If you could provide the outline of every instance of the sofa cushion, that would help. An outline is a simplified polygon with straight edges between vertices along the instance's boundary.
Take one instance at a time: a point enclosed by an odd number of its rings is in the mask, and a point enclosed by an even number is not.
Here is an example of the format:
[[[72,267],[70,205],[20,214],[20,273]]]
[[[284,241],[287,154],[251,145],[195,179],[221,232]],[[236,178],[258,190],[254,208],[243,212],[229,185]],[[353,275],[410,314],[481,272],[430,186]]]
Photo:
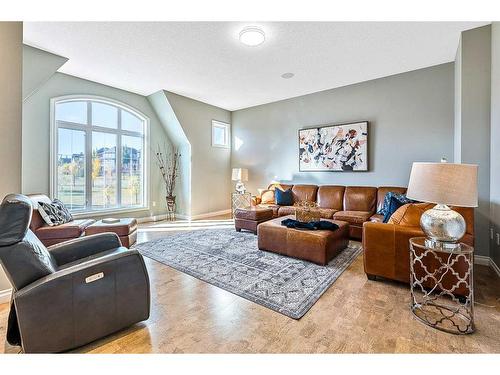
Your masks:
[[[293,206],[280,206],[278,212],[278,216],[295,215],[295,207]]]
[[[274,218],[278,217],[278,211],[280,207],[279,205],[273,204],[259,204],[259,205],[255,207],[266,208],[272,209]]]
[[[351,224],[361,224],[368,220],[372,216],[372,212],[368,211],[337,211],[333,216],[333,220],[338,220],[345,221]]]
[[[330,219],[332,219],[333,215],[339,210],[328,208],[317,208],[319,209],[321,218]]]
[[[317,201],[320,208],[324,208],[333,209],[339,211],[343,209],[343,199],[345,188],[344,186],[325,185],[318,188],[317,195]]]
[[[343,209],[346,211],[359,211],[375,213],[377,194],[377,188],[373,187],[349,186],[345,188],[344,198],[344,202]]]
[[[80,237],[84,232],[87,227],[96,221],[92,219],[81,219],[79,220],[74,220],[68,223],[63,224],[56,226],[43,226],[35,230],[35,234],[40,240],[49,239],[68,239]]]
[[[304,202],[302,201],[312,202],[316,202],[316,198],[318,187],[317,185],[294,185],[292,189],[293,199],[293,203]]]

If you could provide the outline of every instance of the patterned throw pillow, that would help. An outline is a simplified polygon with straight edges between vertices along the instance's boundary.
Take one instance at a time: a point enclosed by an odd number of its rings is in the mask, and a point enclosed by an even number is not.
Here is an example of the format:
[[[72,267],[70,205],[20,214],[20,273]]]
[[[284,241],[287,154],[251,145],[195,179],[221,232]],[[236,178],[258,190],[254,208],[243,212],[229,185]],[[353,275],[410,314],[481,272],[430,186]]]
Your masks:
[[[54,199],[50,204],[43,202],[38,202],[38,210],[40,214],[46,223],[51,226],[55,226],[69,222],[73,220],[72,216],[68,209],[65,207],[64,203],[57,199]]]

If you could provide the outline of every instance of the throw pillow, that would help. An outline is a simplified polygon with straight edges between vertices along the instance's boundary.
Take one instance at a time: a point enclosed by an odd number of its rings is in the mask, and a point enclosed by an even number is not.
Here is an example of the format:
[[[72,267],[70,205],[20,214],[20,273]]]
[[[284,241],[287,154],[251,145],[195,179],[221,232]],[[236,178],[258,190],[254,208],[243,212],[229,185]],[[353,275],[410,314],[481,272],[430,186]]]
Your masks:
[[[275,202],[275,194],[274,190],[263,190],[261,193],[261,204],[274,204]]]
[[[292,190],[290,189],[284,191],[280,189],[276,189],[275,192],[275,196],[276,204],[278,205],[285,206],[289,206],[293,205],[293,197]]]
[[[398,208],[406,204],[414,202],[412,200],[406,197],[406,195],[392,192],[388,192],[384,199],[384,203],[383,208],[380,212],[384,215],[383,223],[387,223],[394,212],[398,211]]]
[[[38,210],[41,216],[44,220],[49,226],[54,226],[62,224],[69,222],[73,220],[72,216],[68,209],[65,207],[64,203],[57,199],[55,199],[50,203],[38,202]]]

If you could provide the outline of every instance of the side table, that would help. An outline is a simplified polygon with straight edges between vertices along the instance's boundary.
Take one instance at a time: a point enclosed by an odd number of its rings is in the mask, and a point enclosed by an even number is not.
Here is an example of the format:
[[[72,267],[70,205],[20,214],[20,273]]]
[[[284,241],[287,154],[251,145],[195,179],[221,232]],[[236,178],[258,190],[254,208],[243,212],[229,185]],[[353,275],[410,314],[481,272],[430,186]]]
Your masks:
[[[239,208],[246,208],[251,207],[252,199],[251,193],[247,192],[243,193],[242,193],[235,192],[231,193],[231,212],[232,216],[230,217],[234,218],[235,210]]]
[[[461,242],[454,247],[434,243],[423,237],[410,238],[410,275],[411,297],[411,311],[420,322],[442,331],[455,334],[468,334],[475,331],[473,309],[474,305],[473,284],[473,248]]]

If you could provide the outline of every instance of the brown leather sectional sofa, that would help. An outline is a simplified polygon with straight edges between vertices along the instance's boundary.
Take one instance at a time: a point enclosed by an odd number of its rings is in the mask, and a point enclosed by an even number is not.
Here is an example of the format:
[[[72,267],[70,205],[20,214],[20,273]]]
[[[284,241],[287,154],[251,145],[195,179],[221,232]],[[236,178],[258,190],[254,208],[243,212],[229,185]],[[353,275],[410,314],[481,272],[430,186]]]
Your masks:
[[[431,208],[434,204],[424,203],[408,204],[401,207],[392,215],[388,223],[382,223],[383,217],[375,213],[382,207],[386,193],[390,192],[405,193],[407,188],[390,186],[376,187],[344,186],[330,185],[319,186],[313,185],[290,185],[283,184],[270,186],[255,201],[256,205],[272,208],[275,217],[293,214],[294,210],[293,206],[279,206],[271,202],[275,194],[268,194],[269,190],[273,190],[277,185],[281,190],[292,189],[294,202],[299,202],[304,200],[318,203],[323,218],[336,219],[348,222],[350,226],[350,237],[363,242],[365,272],[369,279],[374,279],[378,276],[385,278],[409,283],[410,267],[409,239],[413,237],[420,237],[425,236],[420,226],[420,218],[424,211]],[[466,233],[461,241],[474,247],[474,208],[451,207],[464,217],[466,222]],[[458,264],[453,268],[463,274],[466,265]],[[424,261],[431,267],[437,265],[436,260],[428,258]],[[456,290],[457,294],[467,295],[467,290],[462,286]],[[444,285],[451,283],[446,274],[443,280]]]
[[[345,221],[350,224],[350,237],[359,240],[362,238],[362,233],[363,223],[370,221],[382,222],[382,216],[375,214],[383,203],[384,198],[387,192],[406,193],[406,187],[396,187],[388,186],[380,187],[358,186],[322,185],[323,186],[295,184],[297,185],[282,184],[278,187],[283,190],[291,189],[293,194],[293,203],[302,201],[317,202],[323,218]],[[269,207],[273,209],[274,217],[278,217],[292,214],[296,211],[293,206],[280,206],[261,199],[265,196],[265,191],[255,202],[260,206]],[[272,184],[267,190],[272,190],[277,187]]]

